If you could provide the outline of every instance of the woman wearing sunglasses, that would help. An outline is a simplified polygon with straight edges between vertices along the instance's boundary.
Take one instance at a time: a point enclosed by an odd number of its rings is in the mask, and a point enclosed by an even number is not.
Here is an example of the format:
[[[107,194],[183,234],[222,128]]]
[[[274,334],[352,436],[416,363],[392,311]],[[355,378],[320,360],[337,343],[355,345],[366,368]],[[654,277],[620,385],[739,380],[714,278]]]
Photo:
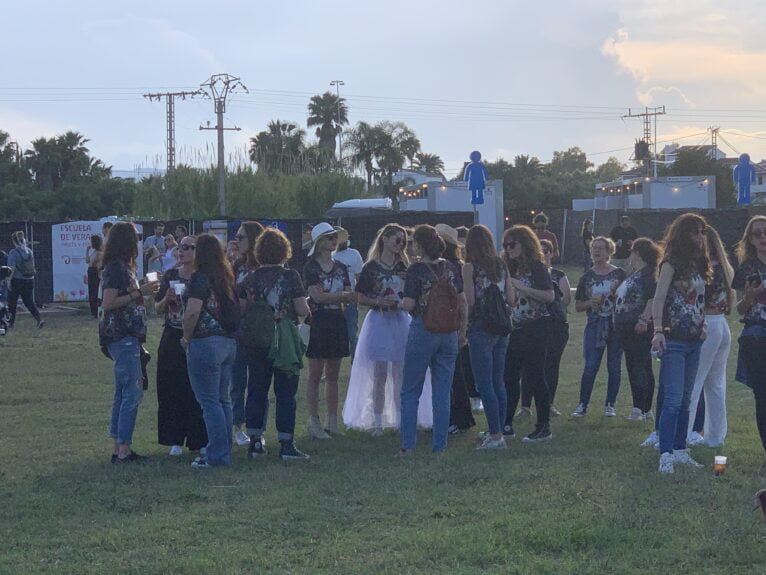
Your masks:
[[[398,224],[389,224],[380,229],[368,253],[368,259],[363,268],[356,286],[358,303],[370,308],[360,331],[356,354],[351,370],[348,390],[343,411],[344,424],[348,427],[363,430],[372,430],[372,436],[380,436],[385,428],[398,428],[400,416],[400,398],[406,342],[411,319],[408,313],[401,308],[406,273],[409,262],[406,253],[406,230]],[[431,406],[429,389],[428,410]]]
[[[194,271],[194,258],[196,238],[189,236],[182,239],[178,247],[177,255],[179,266],[168,271],[163,275],[159,290],[155,296],[155,309],[158,315],[164,314],[164,327],[158,350],[157,361],[158,437],[159,445],[170,446],[170,456],[178,456],[182,454],[182,448],[185,444],[190,451],[198,451],[207,444],[207,435],[201,408],[192,390],[188,374],[185,350],[182,347],[184,303],[182,298]]]
[[[307,400],[309,416],[309,435],[317,439],[330,439],[332,434],[340,434],[337,417],[338,407],[338,379],[342,358],[350,355],[349,337],[343,309],[344,304],[356,302],[356,297],[351,287],[347,266],[332,257],[339,243],[348,240],[347,231],[324,222],[314,226],[311,233],[312,245],[308,253],[309,260],[304,268],[304,283],[307,289],[312,316],[309,342],[306,355],[309,359],[309,371],[307,383]],[[323,373],[325,377],[327,417],[324,428],[319,416],[319,386]]]
[[[660,474],[674,473],[674,464],[685,464],[694,467],[701,467],[690,455],[686,446],[690,398],[696,377],[705,330],[705,284],[712,277],[706,239],[707,222],[700,215],[688,213],[677,218],[667,230],[664,240],[664,253],[652,307],[654,326],[652,350],[662,358],[659,381],[663,400],[659,418]]]
[[[549,422],[550,418],[550,395],[545,376],[545,366],[551,323],[551,318],[548,305],[554,301],[555,295],[550,274],[546,266],[540,242],[534,232],[527,226],[519,225],[507,229],[503,238],[503,256],[511,276],[510,281],[515,291],[515,301],[512,309],[513,329],[510,335],[504,375],[508,398],[508,404],[503,434],[507,437],[514,437],[513,418],[520,399],[520,379],[524,373],[536,405],[537,419],[534,431],[525,437],[523,442],[535,442],[552,438]]]
[[[766,277],[766,217],[758,215],[750,219],[737,249],[737,255],[740,265],[734,276],[732,287],[737,290],[737,311],[741,315],[744,326],[739,339],[740,355],[746,370],[746,382],[754,391],[755,401],[756,421],[762,445],[766,452],[766,288],[764,284]],[[766,462],[760,470],[766,470]]]

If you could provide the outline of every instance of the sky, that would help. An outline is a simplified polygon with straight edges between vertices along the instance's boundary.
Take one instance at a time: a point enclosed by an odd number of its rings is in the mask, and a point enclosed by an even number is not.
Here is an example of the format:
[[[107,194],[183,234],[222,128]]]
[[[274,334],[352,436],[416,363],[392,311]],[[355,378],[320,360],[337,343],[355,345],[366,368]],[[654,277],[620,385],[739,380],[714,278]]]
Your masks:
[[[404,121],[420,138],[423,151],[442,156],[448,177],[455,176],[474,148],[489,160],[527,154],[548,162],[556,151],[578,145],[597,166],[612,155],[628,163],[634,141],[643,134],[641,119],[621,116],[664,105],[667,113],[657,118],[657,148],[673,141],[693,145],[710,143],[709,127],[720,126],[719,145],[730,158],[747,151],[755,161],[766,158],[766,51],[762,0],[707,1],[703,0],[584,0],[564,2],[422,0],[374,2],[343,0],[256,1],[134,0],[129,2],[28,0],[3,5],[4,56],[0,89],[0,127],[26,148],[34,138],[75,130],[86,136],[92,154],[118,170],[165,167],[165,104],[143,98],[142,93],[196,89],[213,74],[227,73],[240,78],[247,91],[234,92],[227,104],[225,124],[242,130],[226,132],[227,162],[245,162],[248,140],[275,118],[305,126],[308,98],[332,88],[329,82],[342,79],[341,96],[347,99],[350,122]],[[200,164],[215,162],[215,131],[199,131],[199,125],[216,124],[212,101],[196,98],[176,102],[177,163]]]

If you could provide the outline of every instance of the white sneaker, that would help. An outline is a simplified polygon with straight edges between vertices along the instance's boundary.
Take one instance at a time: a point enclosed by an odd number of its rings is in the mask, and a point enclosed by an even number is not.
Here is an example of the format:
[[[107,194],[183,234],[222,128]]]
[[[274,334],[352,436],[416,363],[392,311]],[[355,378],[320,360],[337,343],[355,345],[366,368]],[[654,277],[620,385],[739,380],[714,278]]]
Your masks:
[[[643,421],[646,419],[645,415],[640,408],[633,407],[631,412],[627,419],[631,421]]]
[[[172,456],[178,456],[182,455],[182,447],[178,445],[174,445],[170,447],[169,455]]]
[[[235,441],[237,445],[241,446],[245,445],[249,445],[250,441],[249,437],[244,431],[238,430],[235,435]]]
[[[651,410],[649,411],[647,411],[644,415],[646,420],[648,421],[652,421],[656,418]]]
[[[587,408],[584,404],[580,403],[575,410],[571,415],[574,417],[581,417],[585,416],[587,412]]]
[[[487,437],[479,447],[477,447],[478,450],[497,449],[503,449],[508,448],[504,437],[500,437],[499,439],[492,439],[491,437]]]
[[[474,398],[470,398],[471,407],[472,411],[483,411],[483,404],[481,398],[477,397],[472,397]]]
[[[679,464],[683,464],[688,465],[695,468],[700,468],[704,466],[697,462],[692,458],[690,454],[689,449],[684,449],[682,450],[675,450],[673,453],[674,462]]]
[[[614,405],[610,404],[606,404],[604,412],[605,417],[615,417],[617,414]]]
[[[642,447],[653,447],[659,444],[659,439],[658,435],[656,431],[652,431],[650,435],[639,445]]]
[[[556,417],[561,415],[561,413],[555,406],[551,405],[550,410],[550,416],[552,417]]]
[[[693,446],[700,445],[704,443],[704,438],[699,432],[693,431],[688,437],[687,444]]]
[[[674,460],[675,462],[674,454],[669,452],[661,453],[658,472],[664,474],[674,474]]]
[[[375,427],[372,432],[371,435],[373,437],[379,437],[383,435],[383,431],[382,427]]]
[[[527,418],[531,418],[532,416],[530,408],[524,407],[523,406],[515,413],[515,418],[520,419]]]

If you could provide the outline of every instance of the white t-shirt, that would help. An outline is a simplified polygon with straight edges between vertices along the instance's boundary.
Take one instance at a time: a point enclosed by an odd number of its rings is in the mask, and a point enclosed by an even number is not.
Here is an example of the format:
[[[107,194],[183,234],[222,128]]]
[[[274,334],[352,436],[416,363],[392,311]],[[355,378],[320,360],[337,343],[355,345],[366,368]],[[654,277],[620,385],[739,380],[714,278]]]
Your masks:
[[[358,250],[352,248],[348,248],[344,250],[335,252],[333,258],[344,264],[348,267],[349,276],[351,284],[351,290],[355,291],[357,275],[361,274],[364,263],[361,255]]]

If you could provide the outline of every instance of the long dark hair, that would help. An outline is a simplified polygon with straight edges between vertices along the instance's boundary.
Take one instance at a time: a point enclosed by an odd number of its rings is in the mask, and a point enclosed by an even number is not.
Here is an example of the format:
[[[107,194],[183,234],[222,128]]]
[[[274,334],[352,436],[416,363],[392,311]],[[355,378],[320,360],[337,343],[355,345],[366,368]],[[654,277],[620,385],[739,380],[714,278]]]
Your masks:
[[[259,265],[255,253],[255,247],[257,239],[264,232],[264,228],[258,221],[246,221],[241,223],[241,227],[247,236],[248,240],[248,251],[242,255],[240,253],[236,263],[237,267],[245,266],[249,269],[255,269]]]
[[[512,259],[508,256],[507,251],[504,246],[503,253],[503,258],[511,274],[515,275],[520,272],[525,273],[531,271],[531,266],[534,261],[538,261],[544,263],[544,256],[540,242],[535,233],[532,229],[525,225],[515,225],[505,231],[503,238],[504,245],[511,240],[519,242],[523,246],[519,259]]]
[[[413,239],[426,254],[430,260],[435,260],[441,257],[446,247],[444,240],[439,236],[434,227],[427,224],[422,224],[414,227]]]
[[[216,237],[210,234],[201,234],[197,239],[195,250],[195,269],[206,276],[216,297],[220,301],[225,297],[233,298],[235,282],[233,273],[220,242]]]
[[[656,278],[658,263],[662,254],[660,247],[652,240],[646,237],[640,237],[633,241],[631,248],[631,251],[636,252],[641,259],[645,262],[647,271],[651,273],[652,277]]]
[[[506,267],[504,261],[496,253],[492,234],[488,227],[478,224],[471,227],[468,232],[465,245],[466,257],[466,262],[474,264],[483,270],[486,274],[489,280],[493,282],[498,282],[503,278]]]
[[[109,264],[115,261],[119,261],[128,265],[131,269],[135,271],[138,254],[138,237],[134,225],[129,222],[118,222],[113,225],[108,234],[103,256],[102,261],[102,266],[105,267]]]
[[[664,256],[662,263],[668,262],[673,266],[675,273],[682,277],[689,277],[698,272],[706,283],[710,280],[711,269],[706,240],[700,249],[694,242],[692,236],[700,229],[706,232],[708,226],[704,217],[693,213],[687,213],[678,217],[668,228],[663,241],[664,249]]]

